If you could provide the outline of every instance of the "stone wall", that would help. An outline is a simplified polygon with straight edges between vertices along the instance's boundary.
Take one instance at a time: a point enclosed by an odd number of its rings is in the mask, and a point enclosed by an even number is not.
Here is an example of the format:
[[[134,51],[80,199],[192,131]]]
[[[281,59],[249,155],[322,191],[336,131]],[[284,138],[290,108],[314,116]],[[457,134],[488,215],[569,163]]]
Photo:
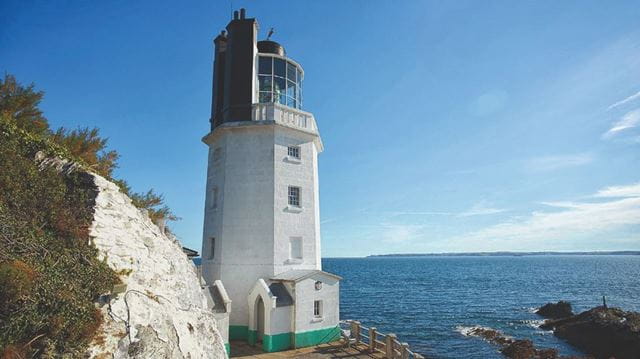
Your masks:
[[[101,334],[96,337],[89,350],[90,357],[104,358],[226,358],[223,340],[217,329],[214,314],[208,306],[205,295],[201,287],[193,264],[182,251],[180,243],[173,238],[162,233],[144,212],[133,206],[130,199],[120,191],[116,185],[99,176],[94,175],[96,186],[99,192],[96,200],[94,220],[91,229],[91,234],[102,258],[119,274],[126,287],[122,293],[112,295],[101,308],[105,320],[101,328]]]

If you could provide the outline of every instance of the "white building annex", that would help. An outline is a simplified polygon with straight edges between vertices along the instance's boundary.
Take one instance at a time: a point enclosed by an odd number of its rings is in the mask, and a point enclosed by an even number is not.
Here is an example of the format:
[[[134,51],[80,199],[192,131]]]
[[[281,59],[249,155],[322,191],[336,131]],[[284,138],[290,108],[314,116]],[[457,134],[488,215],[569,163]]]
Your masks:
[[[228,333],[231,340],[245,340],[270,352],[313,345],[334,340],[339,337],[339,277],[321,270],[318,172],[317,158],[323,147],[314,116],[302,110],[302,88],[304,71],[300,65],[288,57],[280,44],[269,40],[257,41],[258,25],[256,20],[245,16],[242,8],[214,41],[215,45],[211,131],[202,139],[209,147],[205,214],[202,253],[202,274],[207,283],[222,281],[231,301]]]

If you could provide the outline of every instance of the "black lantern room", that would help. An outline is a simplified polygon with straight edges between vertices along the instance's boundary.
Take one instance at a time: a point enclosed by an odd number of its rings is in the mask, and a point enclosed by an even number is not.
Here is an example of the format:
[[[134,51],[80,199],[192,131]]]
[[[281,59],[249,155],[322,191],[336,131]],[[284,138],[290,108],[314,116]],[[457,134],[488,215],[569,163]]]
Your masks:
[[[214,41],[215,47],[212,110],[210,122],[212,130],[217,126],[225,122],[252,121],[252,106],[257,103],[273,103],[295,109],[302,109],[302,88],[304,72],[300,65],[287,57],[284,48],[276,42],[269,40],[257,41],[258,24],[254,18],[246,18],[244,8],[234,12],[234,18]]]

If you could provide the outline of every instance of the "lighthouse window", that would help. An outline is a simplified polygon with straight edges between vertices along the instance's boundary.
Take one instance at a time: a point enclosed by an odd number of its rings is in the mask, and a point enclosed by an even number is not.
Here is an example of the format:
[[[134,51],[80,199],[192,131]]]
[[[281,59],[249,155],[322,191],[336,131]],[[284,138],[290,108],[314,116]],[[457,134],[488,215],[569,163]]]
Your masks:
[[[280,94],[284,94],[285,92],[285,85],[286,83],[284,78],[275,77],[274,80],[274,92],[279,95]]]
[[[210,239],[210,244],[209,259],[213,260],[214,259],[215,251],[215,239],[216,238],[212,237]]]
[[[272,90],[272,77],[270,76],[265,76],[261,75],[260,77],[259,75],[259,87],[260,91],[266,91],[271,92]]]
[[[267,103],[272,102],[272,93],[268,92],[260,92],[259,101],[261,103]]]
[[[302,102],[302,87],[303,73],[300,67],[295,63],[282,58],[260,55],[258,61],[258,101],[261,103],[267,103],[274,102],[294,108],[301,108]]]
[[[295,82],[296,80],[296,66],[291,63],[287,63],[287,79]]]
[[[295,90],[296,86],[294,82],[288,81],[287,80],[287,85],[286,92],[287,96],[292,97],[290,98],[295,98]]]
[[[217,187],[213,187],[211,191],[210,208],[212,209],[216,209],[218,206],[218,189]]]
[[[300,159],[300,147],[296,146],[288,146],[288,156],[292,157],[296,159]]]
[[[323,317],[322,316],[322,301],[318,300],[314,301],[314,317],[319,318]]]
[[[288,204],[292,206],[296,206],[299,207],[300,205],[300,187],[289,186],[288,189]]]
[[[283,60],[278,58],[274,58],[274,74],[277,76],[284,77],[282,78],[286,77],[285,68],[286,70],[286,62]]]
[[[301,259],[303,258],[302,247],[302,238],[298,237],[294,237],[290,238],[290,253],[289,255],[290,259]]]
[[[272,74],[272,58],[270,57],[261,57],[263,56],[259,57],[259,74]]]

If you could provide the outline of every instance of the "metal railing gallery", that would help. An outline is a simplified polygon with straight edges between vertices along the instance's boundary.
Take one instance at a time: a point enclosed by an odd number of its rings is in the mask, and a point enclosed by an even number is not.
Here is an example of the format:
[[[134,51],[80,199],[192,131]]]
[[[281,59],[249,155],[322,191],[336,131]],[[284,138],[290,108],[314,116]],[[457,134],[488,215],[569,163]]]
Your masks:
[[[280,124],[291,127],[298,128],[313,132],[317,132],[317,127],[313,115],[310,113],[275,103],[260,103],[252,105],[252,121],[273,121]]]

